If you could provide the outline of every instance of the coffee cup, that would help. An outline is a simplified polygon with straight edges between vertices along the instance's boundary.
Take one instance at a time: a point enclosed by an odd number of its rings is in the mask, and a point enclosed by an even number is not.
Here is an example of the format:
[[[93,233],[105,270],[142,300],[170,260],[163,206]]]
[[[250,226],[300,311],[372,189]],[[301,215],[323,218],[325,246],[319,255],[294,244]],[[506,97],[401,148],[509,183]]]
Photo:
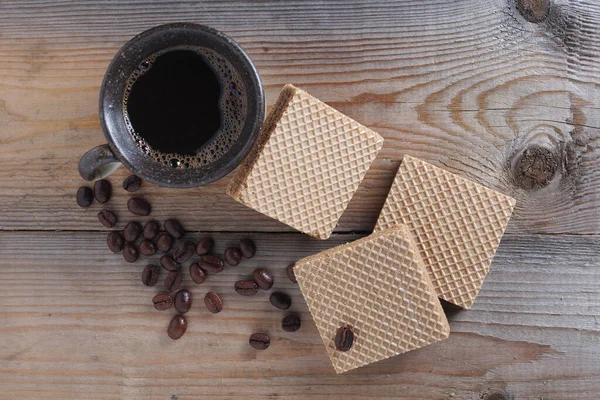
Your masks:
[[[94,180],[108,175],[122,164],[143,180],[162,186],[180,188],[201,186],[222,178],[239,165],[256,141],[264,118],[265,108],[264,94],[259,76],[250,58],[238,44],[226,35],[210,27],[188,23],[172,23],[150,29],[138,35],[125,44],[114,57],[106,72],[100,89],[99,110],[101,126],[107,142],[88,151],[79,162],[79,173],[85,180]]]

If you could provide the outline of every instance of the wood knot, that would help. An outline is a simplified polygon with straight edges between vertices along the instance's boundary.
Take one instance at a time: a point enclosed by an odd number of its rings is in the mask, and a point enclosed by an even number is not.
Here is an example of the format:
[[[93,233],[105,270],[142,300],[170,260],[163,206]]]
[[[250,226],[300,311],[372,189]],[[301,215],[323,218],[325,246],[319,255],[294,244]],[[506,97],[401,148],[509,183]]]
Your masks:
[[[555,175],[559,166],[558,155],[547,148],[537,146],[533,146],[516,155],[516,159],[512,162],[512,173],[515,184],[521,188],[529,190],[542,188],[548,185]]]
[[[547,17],[549,12],[550,0],[515,0],[517,9],[520,13],[527,21],[535,23],[539,23],[544,21]]]
[[[510,400],[509,396],[505,391],[501,390],[497,390],[485,396],[484,400]]]

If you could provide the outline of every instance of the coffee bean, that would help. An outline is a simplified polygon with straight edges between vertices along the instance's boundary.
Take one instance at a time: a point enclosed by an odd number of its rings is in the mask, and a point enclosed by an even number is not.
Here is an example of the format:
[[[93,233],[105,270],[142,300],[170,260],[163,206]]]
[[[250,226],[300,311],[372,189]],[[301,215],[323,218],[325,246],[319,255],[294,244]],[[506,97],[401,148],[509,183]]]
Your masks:
[[[200,256],[208,254],[213,249],[214,245],[214,240],[211,238],[202,238],[198,243],[196,247],[196,254]]]
[[[175,261],[172,256],[168,255],[165,255],[160,258],[160,265],[168,271],[178,271],[180,268],[180,264]]]
[[[134,198],[129,198],[127,205],[128,210],[132,213],[139,216],[148,216],[151,212],[151,207],[150,203],[146,200],[141,198]]]
[[[140,234],[142,229],[141,225],[138,222],[134,221],[130,221],[125,227],[123,231],[123,233],[125,241],[129,242],[131,243],[136,241]]]
[[[241,254],[244,258],[248,259],[252,258],[255,254],[256,253],[256,249],[255,245],[253,241],[249,239],[244,239],[240,241],[239,248]]]
[[[167,332],[169,337],[174,340],[178,340],[183,336],[187,329],[188,324],[184,316],[180,315],[175,315],[172,319],[169,324]]]
[[[276,292],[272,294],[271,295],[269,299],[271,304],[277,308],[284,310],[290,308],[292,302],[290,296],[284,293],[280,292]]]
[[[115,226],[117,222],[117,218],[114,213],[107,209],[103,209],[97,215],[99,220],[102,224],[104,226],[107,228],[111,228]]]
[[[239,294],[243,296],[250,296],[256,294],[258,290],[258,286],[254,281],[250,280],[240,280],[235,282],[234,287],[235,291]]]
[[[165,221],[164,226],[165,230],[172,236],[176,239],[179,239],[184,236],[185,232],[184,228],[183,227],[179,221],[175,219],[169,219]]]
[[[145,239],[150,240],[154,239],[159,232],[160,228],[160,227],[157,221],[153,220],[147,222],[143,228],[142,233],[142,235]]]
[[[164,310],[169,309],[173,304],[173,299],[172,297],[169,293],[163,292],[154,296],[152,300],[154,305],[154,308],[161,311]]]
[[[139,245],[139,251],[142,255],[146,256],[150,256],[155,254],[157,250],[156,251],[156,246],[150,240],[144,239]]]
[[[129,192],[134,192],[138,190],[141,186],[142,185],[142,181],[138,176],[134,175],[129,175],[123,182],[123,189],[124,189]]]
[[[76,196],[77,200],[77,204],[81,207],[88,207],[92,204],[94,196],[93,195],[92,189],[88,187],[82,186],[77,190],[77,194]]]
[[[108,234],[107,239],[107,244],[109,248],[112,252],[116,253],[120,252],[123,249],[124,245],[124,240],[122,234],[119,232],[113,231]]]
[[[301,321],[299,317],[296,315],[293,314],[285,316],[282,320],[282,329],[287,332],[294,332],[298,330],[301,326]]]
[[[202,284],[206,279],[206,274],[204,270],[202,269],[198,263],[192,263],[189,268],[189,270],[190,276],[193,281],[198,284]]]
[[[220,297],[214,292],[209,292],[205,295],[204,302],[208,310],[212,313],[218,313],[222,311],[223,307],[222,301]]]
[[[160,270],[158,266],[154,265],[148,264],[144,269],[142,273],[142,283],[146,286],[155,286],[157,283],[159,278]]]
[[[293,263],[287,266],[289,267],[286,268],[286,272],[289,279],[292,283],[298,283],[294,272],[295,263]]]
[[[123,248],[123,256],[126,261],[130,263],[131,263],[135,262],[138,258],[139,254],[137,249],[135,245],[130,243],[126,243]]]
[[[94,197],[98,203],[106,203],[110,199],[112,192],[112,185],[107,179],[102,179],[95,182],[94,187]]]
[[[180,242],[176,247],[174,251],[173,256],[177,262],[182,263],[188,260],[194,255],[196,246],[193,242],[185,240]]]
[[[156,241],[156,246],[159,251],[163,253],[165,253],[169,252],[172,246],[173,240],[172,236],[167,233],[162,233],[164,234],[160,234]]]
[[[178,271],[171,271],[165,279],[164,284],[165,289],[171,292],[176,290],[180,287],[182,280],[182,274]]]
[[[241,262],[242,256],[241,252],[238,248],[230,247],[225,250],[224,255],[225,260],[228,264],[232,266],[236,266]]]
[[[352,347],[354,339],[354,334],[352,330],[349,326],[342,326],[337,330],[336,335],[334,341],[335,346],[337,350],[345,352],[349,350]]]
[[[265,350],[269,347],[270,343],[270,338],[267,334],[261,333],[255,333],[250,336],[249,342],[250,346],[257,350]]]
[[[224,264],[222,260],[216,256],[210,255],[204,255],[201,259],[199,264],[202,269],[207,272],[214,273],[218,273],[222,272],[224,268]]]
[[[269,290],[273,285],[273,277],[266,269],[260,268],[253,271],[253,278],[254,282],[258,285],[260,289]]]
[[[185,314],[191,309],[192,301],[191,293],[187,289],[183,289],[176,293],[174,299],[174,303],[176,311],[181,314]]]

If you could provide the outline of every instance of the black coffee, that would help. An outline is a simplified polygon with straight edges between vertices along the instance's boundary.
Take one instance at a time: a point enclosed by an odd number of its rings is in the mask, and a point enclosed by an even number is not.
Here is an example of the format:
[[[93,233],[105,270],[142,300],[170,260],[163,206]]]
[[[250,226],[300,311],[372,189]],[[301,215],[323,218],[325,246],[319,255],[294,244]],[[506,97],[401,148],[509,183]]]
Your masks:
[[[157,57],[144,75],[140,76],[132,87],[127,106],[129,117],[134,128],[153,149],[166,153],[178,153],[182,155],[195,155],[196,151],[216,133],[221,124],[219,101],[221,90],[219,81],[216,75],[200,54],[190,50],[178,50],[165,53]]]
[[[229,61],[210,49],[198,47],[180,47],[156,53],[143,61],[129,79],[123,100],[124,118],[132,136],[139,148],[158,162],[177,168],[199,167],[218,159],[229,150],[238,137],[244,124],[247,105],[245,88],[240,77]]]

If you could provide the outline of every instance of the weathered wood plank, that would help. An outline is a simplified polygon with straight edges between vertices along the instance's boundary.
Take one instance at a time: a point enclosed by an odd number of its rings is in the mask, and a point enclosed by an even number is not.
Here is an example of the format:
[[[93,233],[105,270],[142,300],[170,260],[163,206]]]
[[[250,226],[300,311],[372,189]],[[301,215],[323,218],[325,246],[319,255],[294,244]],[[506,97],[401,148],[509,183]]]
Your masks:
[[[597,317],[600,311],[600,236],[505,236],[492,267],[472,311],[449,310],[452,332],[449,340],[336,377],[298,288],[285,278],[284,267],[291,261],[358,237],[354,235],[336,235],[329,241],[318,241],[299,234],[253,234],[258,250],[256,257],[209,279],[202,285],[192,284],[187,275],[183,284],[192,290],[196,302],[188,315],[190,325],[185,337],[174,343],[164,332],[174,310],[159,312],[153,309],[149,299],[160,289],[144,287],[139,280],[144,261],[129,265],[107,250],[104,234],[97,232],[1,232],[0,254],[4,264],[0,278],[0,383],[5,398],[84,398],[88,399],[137,398],[222,399],[226,398],[357,399],[363,398],[480,399],[499,389],[516,398],[593,398],[600,390],[600,327]],[[293,300],[292,311],[299,313],[304,321],[301,330],[293,334],[282,332],[279,323],[284,313],[269,306],[266,292],[247,299],[234,294],[232,282],[250,273],[257,266],[266,267],[275,274],[275,288],[289,293]],[[226,309],[219,315],[208,314],[200,299],[210,289],[222,294]],[[266,330],[274,340],[269,350],[256,353],[246,344],[250,332]],[[218,253],[244,236],[233,234],[215,234]],[[188,235],[195,239],[204,235]]]
[[[541,23],[529,23],[519,14],[512,0],[444,2],[435,1],[227,2],[173,2],[138,0],[125,2],[2,1],[0,9],[0,229],[93,229],[85,223],[87,215],[74,210],[74,192],[81,182],[75,167],[79,157],[89,148],[103,142],[97,115],[97,93],[104,71],[114,53],[131,36],[153,25],[182,20],[209,24],[230,34],[250,53],[262,77],[270,105],[283,84],[291,81],[385,136],[385,146],[339,224],[338,231],[371,230],[403,153],[409,153],[517,197],[517,211],[508,229],[513,233],[600,233],[598,147],[600,136],[600,8],[594,0],[562,0],[553,2]],[[285,231],[290,229],[236,203],[224,194],[226,180],[201,188],[179,192],[151,187],[157,217],[181,216],[191,229]],[[116,184],[126,175],[123,169],[114,176]],[[124,201],[114,208],[124,211]]]

